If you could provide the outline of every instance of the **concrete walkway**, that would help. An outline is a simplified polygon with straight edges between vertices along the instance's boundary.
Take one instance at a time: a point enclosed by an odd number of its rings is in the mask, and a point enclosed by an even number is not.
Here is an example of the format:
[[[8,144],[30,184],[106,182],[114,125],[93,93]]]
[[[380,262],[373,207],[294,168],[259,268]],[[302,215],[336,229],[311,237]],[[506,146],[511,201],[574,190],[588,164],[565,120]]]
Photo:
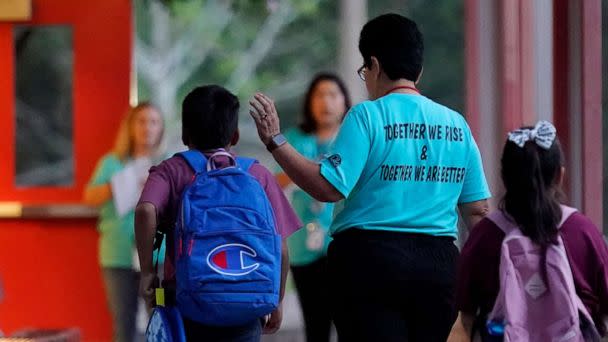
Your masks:
[[[303,321],[300,308],[300,305],[295,291],[291,291],[286,294],[284,300],[284,315],[281,329],[276,334],[263,336],[262,342],[305,342],[305,336],[303,328]],[[334,330],[332,338],[332,342],[338,341],[337,340]]]
[[[263,335],[262,342],[305,342],[305,336],[303,328],[303,321],[301,313],[299,301],[295,290],[286,292],[283,304],[283,320],[281,328],[275,335]],[[144,333],[147,322],[147,318],[143,312],[143,302],[141,302],[140,315],[138,315],[138,328],[139,332],[137,340],[139,342],[145,342]],[[333,341],[337,341],[334,335]]]
[[[262,341],[265,342],[304,342],[305,340],[303,328],[303,322],[298,299],[295,291],[291,291],[287,293],[286,292],[283,304],[283,320],[281,328],[276,334],[263,336]]]

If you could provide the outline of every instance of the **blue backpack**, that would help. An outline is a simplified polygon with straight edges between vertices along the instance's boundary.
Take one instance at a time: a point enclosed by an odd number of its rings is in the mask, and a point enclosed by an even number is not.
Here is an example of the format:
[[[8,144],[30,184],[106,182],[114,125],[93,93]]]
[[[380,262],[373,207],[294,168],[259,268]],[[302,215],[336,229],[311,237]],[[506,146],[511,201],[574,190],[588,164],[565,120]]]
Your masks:
[[[191,150],[177,154],[185,159],[195,172],[194,180],[183,192],[180,212],[176,228],[176,304],[182,315],[194,321],[211,326],[231,326],[247,324],[268,314],[278,307],[281,269],[281,238],[276,231],[273,211],[262,185],[247,171],[257,160],[245,158],[236,158],[224,151],[217,152],[208,159],[199,151]],[[217,170],[213,160],[218,157],[230,158],[231,166]]]

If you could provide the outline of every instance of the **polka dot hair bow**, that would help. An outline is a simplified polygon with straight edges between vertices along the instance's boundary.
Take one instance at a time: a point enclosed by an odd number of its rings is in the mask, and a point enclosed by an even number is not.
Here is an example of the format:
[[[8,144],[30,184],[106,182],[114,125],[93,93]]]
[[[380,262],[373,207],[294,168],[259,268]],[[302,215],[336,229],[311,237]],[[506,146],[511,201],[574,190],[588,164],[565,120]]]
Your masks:
[[[533,129],[518,129],[513,131],[508,134],[508,140],[523,148],[526,142],[533,141],[540,147],[547,150],[551,147],[556,137],[556,129],[553,124],[547,121],[539,121]]]

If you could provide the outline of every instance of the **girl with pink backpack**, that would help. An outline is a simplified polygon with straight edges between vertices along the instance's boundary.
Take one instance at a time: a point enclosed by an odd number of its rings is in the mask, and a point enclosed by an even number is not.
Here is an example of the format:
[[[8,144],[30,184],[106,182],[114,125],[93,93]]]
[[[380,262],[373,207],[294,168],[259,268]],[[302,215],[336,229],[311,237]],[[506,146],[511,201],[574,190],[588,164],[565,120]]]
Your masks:
[[[574,209],[561,204],[561,186],[564,175],[564,159],[554,125],[542,120],[534,127],[523,128],[510,132],[504,148],[501,163],[501,173],[506,192],[497,210],[475,226],[461,253],[457,291],[457,304],[460,314],[450,337],[450,341],[471,341],[474,335],[483,341],[568,342],[597,341],[607,332],[604,320],[608,313],[608,249],[599,230],[588,218]]]

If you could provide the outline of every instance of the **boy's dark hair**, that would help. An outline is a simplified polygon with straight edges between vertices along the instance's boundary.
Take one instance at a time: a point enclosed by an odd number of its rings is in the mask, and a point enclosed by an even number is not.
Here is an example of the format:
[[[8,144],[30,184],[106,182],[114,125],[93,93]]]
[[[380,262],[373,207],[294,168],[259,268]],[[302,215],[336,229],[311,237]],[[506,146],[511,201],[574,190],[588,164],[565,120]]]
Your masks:
[[[216,85],[206,85],[194,89],[184,99],[182,105],[182,141],[186,146],[190,146],[199,150],[207,150],[227,147],[230,143],[238,127],[238,114],[240,105],[237,97],[223,87]]]
[[[415,22],[407,18],[397,14],[392,13],[382,15],[375,18],[366,23],[361,31],[359,43],[359,49],[362,55],[365,67],[371,67],[371,57],[373,56],[377,58],[383,70],[390,80],[405,79],[416,82],[422,70],[424,48],[422,35]]]
[[[520,227],[522,233],[541,246],[545,246],[557,242],[558,227],[562,214],[560,206],[561,193],[558,182],[562,167],[564,163],[564,157],[559,140],[557,136],[551,147],[547,150],[540,147],[533,141],[526,142],[523,148],[511,141],[507,141],[504,147],[501,163],[501,173],[506,192],[499,206],[513,217]],[[523,129],[530,129],[533,127],[523,127]]]
[[[333,82],[338,86],[344,97],[344,101],[346,109],[344,115],[351,108],[351,101],[350,96],[346,86],[340,77],[335,74],[327,72],[323,72],[316,75],[311,82],[304,98],[303,111],[303,121],[299,127],[303,132],[311,134],[316,132],[317,128],[317,124],[313,116],[311,107],[312,97],[314,92],[319,84],[324,81],[329,81]]]

